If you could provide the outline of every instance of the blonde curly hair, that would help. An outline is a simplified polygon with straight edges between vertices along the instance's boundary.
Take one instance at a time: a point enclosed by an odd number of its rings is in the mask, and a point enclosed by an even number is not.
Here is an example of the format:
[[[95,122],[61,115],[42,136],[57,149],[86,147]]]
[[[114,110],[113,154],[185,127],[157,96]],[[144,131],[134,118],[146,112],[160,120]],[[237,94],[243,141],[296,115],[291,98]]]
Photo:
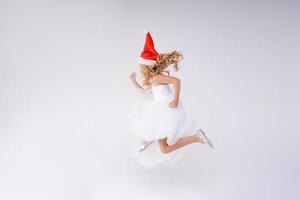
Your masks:
[[[148,86],[152,84],[152,79],[154,75],[161,74],[165,73],[165,74],[169,75],[169,70],[166,69],[170,66],[168,65],[173,65],[173,67],[177,72],[179,69],[179,64],[182,59],[183,59],[183,55],[180,52],[176,51],[171,51],[173,52],[163,54],[159,54],[157,58],[156,63],[157,64],[149,66],[147,65],[140,65],[141,67],[140,71],[144,80],[143,79],[143,84]]]

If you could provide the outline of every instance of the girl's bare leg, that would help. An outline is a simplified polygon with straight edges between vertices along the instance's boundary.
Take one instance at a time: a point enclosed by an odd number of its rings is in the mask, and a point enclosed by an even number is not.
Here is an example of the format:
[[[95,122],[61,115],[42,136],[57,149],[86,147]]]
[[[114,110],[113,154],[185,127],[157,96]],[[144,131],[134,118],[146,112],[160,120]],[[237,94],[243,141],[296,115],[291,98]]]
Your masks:
[[[196,135],[192,135],[194,136],[190,136],[184,137],[178,140],[175,144],[171,145],[168,145],[167,142],[167,138],[160,139],[158,140],[159,142],[160,149],[162,153],[169,153],[175,150],[192,143],[196,143],[200,142],[201,143],[205,143]]]

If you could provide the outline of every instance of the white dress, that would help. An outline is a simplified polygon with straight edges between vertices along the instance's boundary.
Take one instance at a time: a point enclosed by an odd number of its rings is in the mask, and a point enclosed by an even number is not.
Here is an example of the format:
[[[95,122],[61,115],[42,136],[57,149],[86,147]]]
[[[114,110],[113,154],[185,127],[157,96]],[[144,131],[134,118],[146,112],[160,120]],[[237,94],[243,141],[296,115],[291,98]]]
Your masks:
[[[133,155],[137,158],[140,164],[147,167],[154,167],[163,164],[174,165],[179,158],[186,146],[169,153],[162,153],[159,148],[158,139],[167,138],[167,143],[170,145],[175,144],[180,138],[196,134],[197,128],[196,121],[187,120],[182,102],[179,100],[177,107],[173,108],[168,105],[174,99],[174,95],[168,85],[157,85],[152,87],[152,92],[151,91],[146,92],[144,91],[140,93],[138,101],[135,106],[131,126],[132,132],[138,139],[137,141],[139,145],[142,140],[155,140],[145,151],[138,153],[136,148]]]

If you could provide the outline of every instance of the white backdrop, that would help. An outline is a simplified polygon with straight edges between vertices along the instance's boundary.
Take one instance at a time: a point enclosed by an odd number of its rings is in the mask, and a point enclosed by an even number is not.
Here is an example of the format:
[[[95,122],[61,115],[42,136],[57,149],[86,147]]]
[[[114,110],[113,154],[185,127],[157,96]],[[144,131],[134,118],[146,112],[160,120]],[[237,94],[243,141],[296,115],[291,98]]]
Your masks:
[[[299,95],[300,5],[297,1],[178,1],[98,1],[70,0],[18,1],[0,0],[0,199],[11,200],[60,199],[64,200],[125,199],[253,199],[299,199],[299,151]],[[134,98],[134,92],[128,78],[129,73],[137,69],[137,61],[144,42],[143,28],[148,28],[151,32],[159,52],[179,50],[184,54],[182,68],[177,75],[182,79],[182,98],[189,117],[196,118],[213,141],[216,148],[212,150],[205,146],[193,144],[185,153],[185,157],[173,169],[162,167],[150,170],[139,167],[129,155],[129,145],[132,138],[128,125],[129,106]]]

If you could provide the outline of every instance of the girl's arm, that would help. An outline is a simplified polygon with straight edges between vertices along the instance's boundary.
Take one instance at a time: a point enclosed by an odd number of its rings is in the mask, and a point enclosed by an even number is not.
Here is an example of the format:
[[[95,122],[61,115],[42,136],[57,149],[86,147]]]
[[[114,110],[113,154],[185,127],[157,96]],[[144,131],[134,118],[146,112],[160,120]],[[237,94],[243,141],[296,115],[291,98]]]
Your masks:
[[[134,73],[133,72],[130,76],[130,79],[136,89],[140,90],[144,90],[144,88],[137,82],[136,78],[136,74]]]
[[[168,84],[172,84],[174,86],[175,94],[174,100],[170,102],[170,107],[177,107],[177,105],[179,101],[180,92],[180,88],[181,84],[180,79],[179,79],[175,77],[162,75],[158,74],[153,77],[153,81],[155,81],[157,83]]]

